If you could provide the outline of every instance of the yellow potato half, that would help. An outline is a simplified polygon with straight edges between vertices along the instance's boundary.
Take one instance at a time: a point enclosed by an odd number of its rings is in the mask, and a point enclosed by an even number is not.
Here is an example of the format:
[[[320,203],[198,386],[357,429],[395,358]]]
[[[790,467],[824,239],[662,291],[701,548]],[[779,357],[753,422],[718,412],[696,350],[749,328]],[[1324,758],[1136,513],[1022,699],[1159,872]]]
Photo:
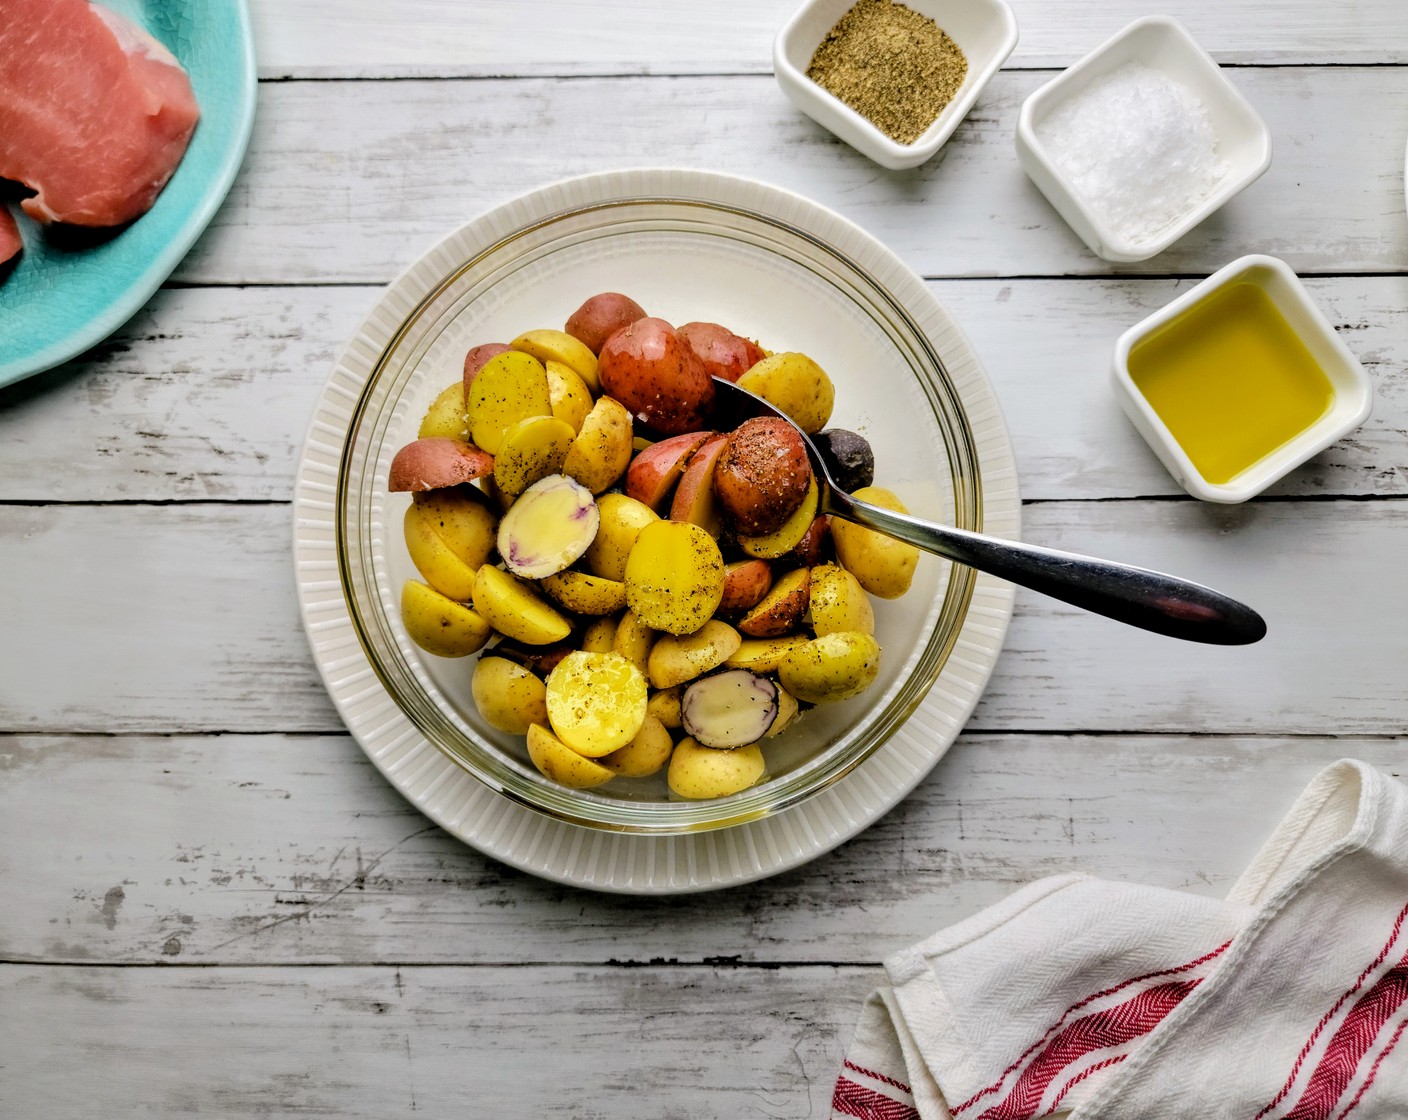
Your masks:
[[[839,564],[853,575],[865,590],[878,598],[893,599],[901,596],[909,589],[919,558],[919,548],[838,518],[834,518],[830,526]],[[903,514],[909,512],[897,496],[887,489],[872,486],[859,489],[851,496]]]
[[[463,602],[471,599],[477,570],[456,554],[435,527],[435,518],[423,505],[413,504],[407,508],[403,523],[404,538],[411,560],[424,579],[434,588],[449,598]]]
[[[667,689],[691,680],[722,664],[737,651],[743,640],[738,632],[724,622],[711,619],[694,633],[678,636],[668,633],[657,640],[650,650],[647,666],[649,683],[657,689]]]
[[[543,681],[525,667],[502,657],[484,656],[477,661],[471,683],[472,695],[481,717],[494,728],[513,734],[525,734],[533,723],[547,724],[546,687]]]
[[[525,353],[510,351],[491,358],[475,376],[466,395],[466,408],[473,445],[491,454],[497,453],[506,430],[524,418],[552,415],[546,370],[537,359]]]
[[[874,619],[873,608],[867,595],[853,574],[829,562],[811,569],[809,609],[812,628],[817,636],[838,632],[852,631],[874,635]]]
[[[522,333],[509,344],[512,350],[527,353],[543,363],[550,361],[558,362],[572,370],[595,395],[601,389],[596,355],[581,341],[562,331],[550,329],[539,329]]]
[[[494,633],[490,624],[470,608],[445,596],[424,583],[409,579],[403,586],[401,602],[402,620],[411,639],[424,650],[438,656],[450,658],[466,656],[480,650]]]
[[[540,772],[549,779],[568,788],[581,789],[592,788],[603,784],[615,776],[613,771],[572,750],[556,738],[546,727],[535,723],[527,730],[527,747],[530,759]]]
[[[555,360],[548,360],[545,364],[548,382],[550,406],[553,416],[569,424],[575,433],[580,431],[593,405],[593,396],[585,382],[570,368]]]
[[[473,602],[475,609],[501,634],[530,645],[546,645],[566,638],[571,631],[571,624],[560,613],[540,598],[526,585],[507,572],[486,564],[480,568],[473,585]]]
[[[468,485],[418,492],[413,495],[415,507],[451,550],[469,567],[476,570],[485,563],[495,544],[496,516],[480,492]]]
[[[541,585],[554,600],[566,609],[582,615],[599,616],[613,614],[625,606],[625,583],[573,570],[566,570],[546,577],[541,581]]]
[[[879,669],[881,648],[872,636],[856,632],[837,632],[818,637],[791,651],[782,659],[778,672],[780,683],[798,700],[814,704],[844,700],[860,693],[874,681]]]
[[[637,614],[628,609],[621,617],[615,630],[613,642],[613,651],[625,657],[644,674],[647,669],[649,652],[658,636],[657,632],[644,624]]]
[[[765,773],[765,763],[761,751],[756,743],[730,750],[720,750],[701,746],[693,738],[684,738],[677,744],[670,760],[667,779],[670,790],[678,797],[696,800],[718,798],[742,791],[754,785]]]
[[[700,629],[718,609],[722,599],[725,575],[723,561],[718,544],[705,529],[687,522],[657,521],[643,528],[627,559],[625,579],[628,606],[649,627],[677,635],[691,634]]]
[[[805,644],[809,640],[801,634],[767,638],[745,638],[734,653],[724,663],[730,668],[742,668],[764,675],[775,672],[780,665],[783,657],[793,649]]]
[[[601,495],[597,500],[600,517],[598,532],[584,554],[583,560],[591,573],[603,578],[619,582],[624,580],[627,559],[641,532],[646,526],[660,520],[660,516],[647,505],[624,494],[610,493]]]
[[[518,497],[531,485],[550,475],[559,473],[576,433],[568,423],[551,416],[533,416],[517,421],[505,429],[498,451],[495,455],[493,477],[500,492],[510,499]]]
[[[673,740],[667,728],[657,717],[647,714],[639,732],[627,745],[601,758],[600,763],[621,777],[645,777],[656,773],[669,761],[674,747]]]
[[[624,474],[630,462],[633,448],[632,419],[625,407],[611,397],[603,396],[592,406],[569,450],[562,467],[564,473],[575,479],[595,494],[601,494]]]
[[[615,652],[615,641],[618,625],[616,617],[605,616],[596,619],[584,629],[580,647],[584,652]]]
[[[639,732],[647,714],[647,688],[645,678],[633,664],[619,654],[574,651],[563,658],[547,677],[546,700],[550,725],[559,739],[574,751],[591,758],[601,757],[627,745]]]
[[[417,432],[419,438],[442,436],[470,442],[463,378],[459,378],[439,393],[428,409]]]

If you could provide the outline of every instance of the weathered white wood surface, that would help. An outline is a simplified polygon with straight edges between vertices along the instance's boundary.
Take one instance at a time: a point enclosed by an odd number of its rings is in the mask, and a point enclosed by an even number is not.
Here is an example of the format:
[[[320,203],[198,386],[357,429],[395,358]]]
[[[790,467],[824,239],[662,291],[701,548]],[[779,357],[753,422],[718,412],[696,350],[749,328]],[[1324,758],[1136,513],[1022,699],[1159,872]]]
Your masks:
[[[910,173],[883,173],[792,109],[768,75],[770,43],[792,0],[665,5],[524,0],[253,0],[261,72],[265,81],[250,155],[226,206],[168,287],[111,341],[74,363],[0,392],[0,1115],[6,1119],[202,1115],[708,1117],[824,1115],[843,1043],[883,956],[1043,875],[1074,870],[1214,894],[1224,892],[1305,781],[1326,762],[1351,754],[1400,775],[1407,722],[1403,500],[1408,493],[1408,233],[1402,187],[1408,104],[1408,11],[1399,0],[1167,2],[1267,118],[1277,142],[1273,170],[1223,212],[1154,261],[1115,269],[1089,255],[1018,170],[1011,135],[1022,98],[1145,8],[1131,0],[1014,0],[1022,44],[939,158]],[[1252,650],[1212,650],[1166,643],[1022,593],[1005,651],[969,731],[913,795],[863,834],[805,867],[755,885],[698,898],[632,900],[563,888],[505,868],[438,830],[388,786],[345,733],[317,678],[298,621],[289,551],[291,477],[307,415],[335,353],[384,283],[421,249],[488,206],[567,174],[667,163],[753,175],[796,190],[851,217],[924,274],[982,354],[1015,437],[1028,539],[1177,570],[1240,594],[1267,613],[1272,635]],[[1247,507],[1207,507],[1183,497],[1120,415],[1106,387],[1110,349],[1120,331],[1229,259],[1253,250],[1285,257],[1374,376],[1377,410],[1364,428]]]
[[[261,74],[266,76],[521,75],[769,73],[773,36],[800,5],[801,0],[715,0],[707,4],[629,2],[564,4],[553,0],[406,0],[384,5],[352,5],[334,0],[254,0],[252,7]],[[1133,20],[1156,11],[1179,18],[1220,62],[1377,63],[1408,61],[1399,0],[1355,0],[1351,3],[1284,3],[1269,9],[1262,0],[1166,0],[1154,10],[1134,0],[1010,0],[1021,32],[1010,66],[1066,66]]]
[[[4,1060],[15,1117],[314,1116],[374,1120],[405,1116],[611,1120],[626,1115],[675,1120],[748,1116],[783,1118],[826,1115],[840,1048],[879,970],[818,965],[783,971],[708,967],[340,968],[62,969],[12,966],[0,974],[0,1036],[8,1039]]]
[[[1075,871],[1216,895],[1224,893],[1312,774],[1341,756],[1356,756],[1397,774],[1405,756],[1403,738],[999,735],[969,731],[909,798],[859,836],[803,868],[729,892],[668,900],[601,896],[536,879],[486,858],[432,825],[388,786],[348,736],[0,736],[0,819],[16,833],[45,835],[44,844],[0,847],[0,875],[8,904],[0,908],[0,959],[29,962],[206,964],[347,963],[582,964],[618,963],[871,964],[1044,875]]]
[[[313,287],[165,289],[113,338],[78,361],[0,392],[0,443],[8,452],[0,486],[3,501],[287,501],[307,418],[340,344],[374,302],[378,288]],[[1013,437],[1023,495],[1029,501],[1183,495],[1123,416],[1108,385],[1114,341],[1122,331],[1193,284],[1193,280],[1126,278],[1077,282],[1061,280],[931,281],[929,287],[963,327],[988,370]],[[1273,487],[1276,496],[1405,496],[1408,492],[1404,445],[1408,419],[1408,276],[1309,278],[1306,285],[1375,380],[1375,413],[1364,427]]]
[[[626,166],[686,166],[753,176],[797,191],[840,212],[883,240],[923,276],[1102,275],[1113,269],[1090,254],[1020,170],[1012,141],[1018,108],[1050,73],[1002,71],[939,155],[915,171],[886,174],[791,107],[770,77],[473,81],[299,82],[264,84],[249,158],[228,202],[176,275],[185,283],[386,282],[418,253],[484,209],[561,177]],[[1260,180],[1157,258],[1113,272],[1204,275],[1249,250],[1283,255],[1299,272],[1401,271],[1408,263],[1403,194],[1404,138],[1408,131],[1408,67],[1241,68],[1232,77],[1267,121],[1277,145],[1273,165]]]

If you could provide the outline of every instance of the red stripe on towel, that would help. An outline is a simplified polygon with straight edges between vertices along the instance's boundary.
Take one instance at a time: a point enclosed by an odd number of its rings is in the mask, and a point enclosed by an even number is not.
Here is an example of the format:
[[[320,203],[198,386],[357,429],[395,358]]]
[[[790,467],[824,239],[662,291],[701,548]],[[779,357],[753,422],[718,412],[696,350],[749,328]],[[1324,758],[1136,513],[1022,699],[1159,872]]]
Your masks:
[[[833,1112],[863,1120],[920,1120],[918,1111],[914,1107],[874,1090],[864,1087],[842,1075],[838,1078],[833,1096],[832,1107]]]
[[[1202,980],[1194,979],[1166,984],[1144,990],[1124,1003],[1076,1020],[1058,1034],[1022,1073],[1004,1099],[981,1114],[980,1120],[1032,1120],[1050,1084],[1073,1063],[1097,1051],[1122,1045],[1153,1030]]]
[[[1408,998],[1408,955],[1375,983],[1355,1004],[1331,1038],[1296,1105],[1284,1120],[1327,1120],[1383,1027]]]
[[[1232,944],[1230,940],[1188,963],[1167,969],[1143,974],[1092,994],[1070,1006],[1047,1031],[1012,1062],[999,1076],[998,1080],[953,1108],[951,1113],[956,1116],[985,1097],[999,1090],[1008,1076],[1023,1064],[1027,1058],[1036,1051],[1079,1010],[1095,1001],[1112,995],[1134,984],[1166,976],[1174,976],[1198,967],[1216,958]]]
[[[1404,906],[1396,918],[1390,934],[1377,957],[1363,969],[1353,986],[1342,994],[1336,1002],[1322,1017],[1303,1046],[1295,1061],[1284,1085],[1275,1097],[1255,1116],[1253,1120],[1262,1120],[1289,1095],[1306,1058],[1325,1028],[1347,1001],[1353,998],[1368,978],[1387,958],[1402,929],[1405,920],[1408,916],[1408,905]]]

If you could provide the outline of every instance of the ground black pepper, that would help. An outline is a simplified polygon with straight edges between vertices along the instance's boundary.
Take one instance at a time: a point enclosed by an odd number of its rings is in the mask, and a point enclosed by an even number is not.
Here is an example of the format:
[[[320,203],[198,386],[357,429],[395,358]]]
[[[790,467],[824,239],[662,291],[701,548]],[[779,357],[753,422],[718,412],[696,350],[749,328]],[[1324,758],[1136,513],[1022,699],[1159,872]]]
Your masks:
[[[934,122],[962,85],[968,64],[960,48],[934,21],[893,0],[859,0],[828,33],[812,56],[806,76],[861,114],[898,143],[911,144]]]

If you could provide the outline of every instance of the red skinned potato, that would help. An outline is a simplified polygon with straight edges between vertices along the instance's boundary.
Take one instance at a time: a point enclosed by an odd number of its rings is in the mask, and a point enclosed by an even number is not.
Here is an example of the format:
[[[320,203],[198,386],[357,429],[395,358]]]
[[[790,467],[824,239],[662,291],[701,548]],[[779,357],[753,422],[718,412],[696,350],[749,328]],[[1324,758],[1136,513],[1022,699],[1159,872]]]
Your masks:
[[[687,463],[674,494],[669,511],[669,520],[690,522],[701,527],[718,539],[723,528],[723,521],[714,492],[713,477],[718,458],[729,437],[722,435],[715,435],[706,440],[694,453]]]
[[[713,434],[708,432],[693,432],[671,437],[650,445],[635,455],[626,474],[625,493],[660,513],[691,456]]]
[[[621,402],[634,416],[660,433],[673,436],[702,429],[713,404],[714,383],[695,354],[668,322],[657,318],[643,318],[618,330],[608,338],[600,353],[599,373],[603,391]]]
[[[479,369],[492,358],[502,353],[508,352],[510,348],[507,344],[499,343],[485,343],[470,348],[465,357],[463,370],[464,388],[468,389]]]
[[[684,339],[699,358],[709,374],[735,382],[766,354],[755,344],[715,322],[690,322],[678,328],[678,335]]]
[[[782,526],[806,499],[812,479],[812,470],[802,438],[791,423],[776,417],[756,417],[747,420],[731,433],[719,456],[714,472],[714,490],[724,510],[733,520],[740,534],[755,536],[770,533]]]
[[[453,486],[491,475],[493,470],[493,456],[473,445],[450,437],[425,437],[417,440],[401,448],[394,457],[389,469],[388,488],[392,491],[423,491]]]
[[[564,328],[565,332],[577,339],[598,355],[607,339],[619,329],[646,317],[646,312],[635,301],[620,293],[606,292],[589,297],[568,319]]]
[[[773,582],[771,567],[764,559],[749,559],[726,564],[723,596],[719,610],[726,614],[737,614],[751,610],[768,594]]]

